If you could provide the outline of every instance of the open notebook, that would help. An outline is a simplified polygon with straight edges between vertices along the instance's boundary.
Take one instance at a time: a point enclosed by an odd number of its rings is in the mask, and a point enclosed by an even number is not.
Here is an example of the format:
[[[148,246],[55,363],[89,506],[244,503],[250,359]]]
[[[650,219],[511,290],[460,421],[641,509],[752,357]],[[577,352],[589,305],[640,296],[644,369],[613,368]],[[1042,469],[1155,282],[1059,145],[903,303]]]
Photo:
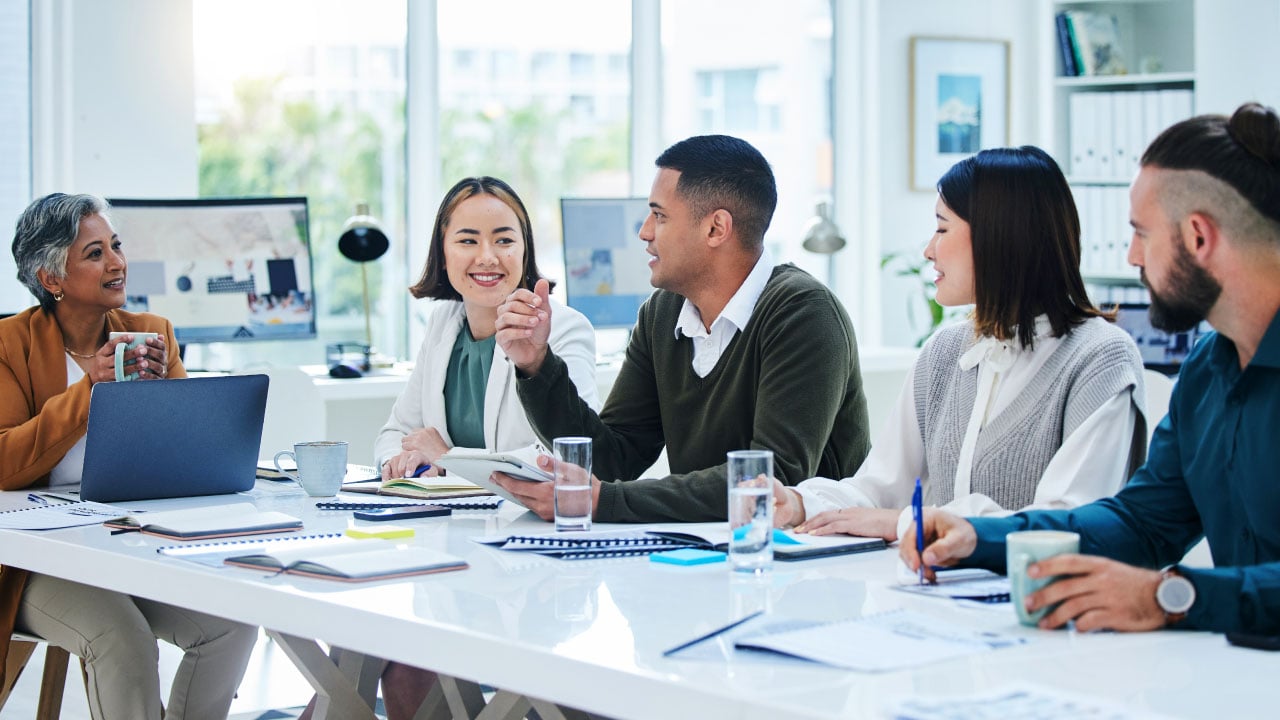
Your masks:
[[[217,567],[228,565],[277,573],[284,573],[349,582],[373,581],[464,569],[469,566],[465,561],[446,553],[422,547],[400,545],[392,541],[375,539],[356,539],[333,533],[282,538],[274,538],[158,548],[160,554]]]

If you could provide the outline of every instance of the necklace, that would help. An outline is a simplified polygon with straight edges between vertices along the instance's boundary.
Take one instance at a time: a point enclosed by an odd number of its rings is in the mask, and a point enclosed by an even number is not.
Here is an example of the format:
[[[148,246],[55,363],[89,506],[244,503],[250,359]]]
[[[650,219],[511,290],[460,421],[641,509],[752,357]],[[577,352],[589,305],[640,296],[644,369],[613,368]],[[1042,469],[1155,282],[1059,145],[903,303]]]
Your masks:
[[[66,353],[75,358],[84,359],[91,359],[95,357],[95,353],[84,354],[73,351],[68,347],[64,346]]]

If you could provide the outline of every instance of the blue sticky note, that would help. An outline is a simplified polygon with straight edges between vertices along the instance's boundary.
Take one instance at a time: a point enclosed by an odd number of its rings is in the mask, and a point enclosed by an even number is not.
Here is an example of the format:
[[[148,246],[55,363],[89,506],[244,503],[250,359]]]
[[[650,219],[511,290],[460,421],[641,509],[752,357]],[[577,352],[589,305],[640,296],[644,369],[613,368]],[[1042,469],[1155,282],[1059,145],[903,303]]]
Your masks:
[[[676,550],[654,553],[649,556],[651,562],[664,563],[685,566],[705,564],[725,561],[726,553],[696,548],[681,548]]]
[[[802,541],[795,538],[780,529],[775,529],[773,532],[773,543],[776,545],[800,545],[804,544]]]

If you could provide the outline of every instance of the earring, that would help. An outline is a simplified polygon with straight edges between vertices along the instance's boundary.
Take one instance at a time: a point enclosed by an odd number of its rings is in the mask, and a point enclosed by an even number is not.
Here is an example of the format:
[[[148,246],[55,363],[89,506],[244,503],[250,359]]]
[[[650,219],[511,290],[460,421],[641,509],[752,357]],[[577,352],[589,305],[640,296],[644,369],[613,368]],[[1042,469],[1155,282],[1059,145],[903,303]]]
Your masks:
[[[61,302],[65,296],[65,292],[61,291],[53,295],[54,302]]]

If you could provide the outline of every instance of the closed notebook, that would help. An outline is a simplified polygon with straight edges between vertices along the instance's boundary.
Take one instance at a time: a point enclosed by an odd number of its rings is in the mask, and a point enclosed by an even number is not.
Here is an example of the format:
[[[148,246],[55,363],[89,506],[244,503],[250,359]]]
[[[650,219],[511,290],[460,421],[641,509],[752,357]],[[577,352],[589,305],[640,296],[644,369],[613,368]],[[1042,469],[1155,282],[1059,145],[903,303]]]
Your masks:
[[[204,539],[271,533],[299,531],[304,527],[301,520],[288,514],[272,511],[259,511],[251,503],[235,503],[226,505],[166,511],[138,513],[112,519],[103,523],[106,527],[179,540]]]
[[[642,529],[617,531],[600,531],[528,535],[499,535],[471,538],[476,542],[508,550],[528,552],[565,559],[582,559],[636,555],[644,555],[657,551],[669,550],[687,546],[688,542],[658,537],[646,532]]]
[[[229,565],[346,582],[361,582],[390,579],[464,569],[468,567],[467,563],[459,558],[436,550],[413,546],[408,547],[398,546],[389,541],[372,539],[355,541],[354,545],[343,544],[329,547],[311,547],[264,551],[228,557],[223,562]]]

